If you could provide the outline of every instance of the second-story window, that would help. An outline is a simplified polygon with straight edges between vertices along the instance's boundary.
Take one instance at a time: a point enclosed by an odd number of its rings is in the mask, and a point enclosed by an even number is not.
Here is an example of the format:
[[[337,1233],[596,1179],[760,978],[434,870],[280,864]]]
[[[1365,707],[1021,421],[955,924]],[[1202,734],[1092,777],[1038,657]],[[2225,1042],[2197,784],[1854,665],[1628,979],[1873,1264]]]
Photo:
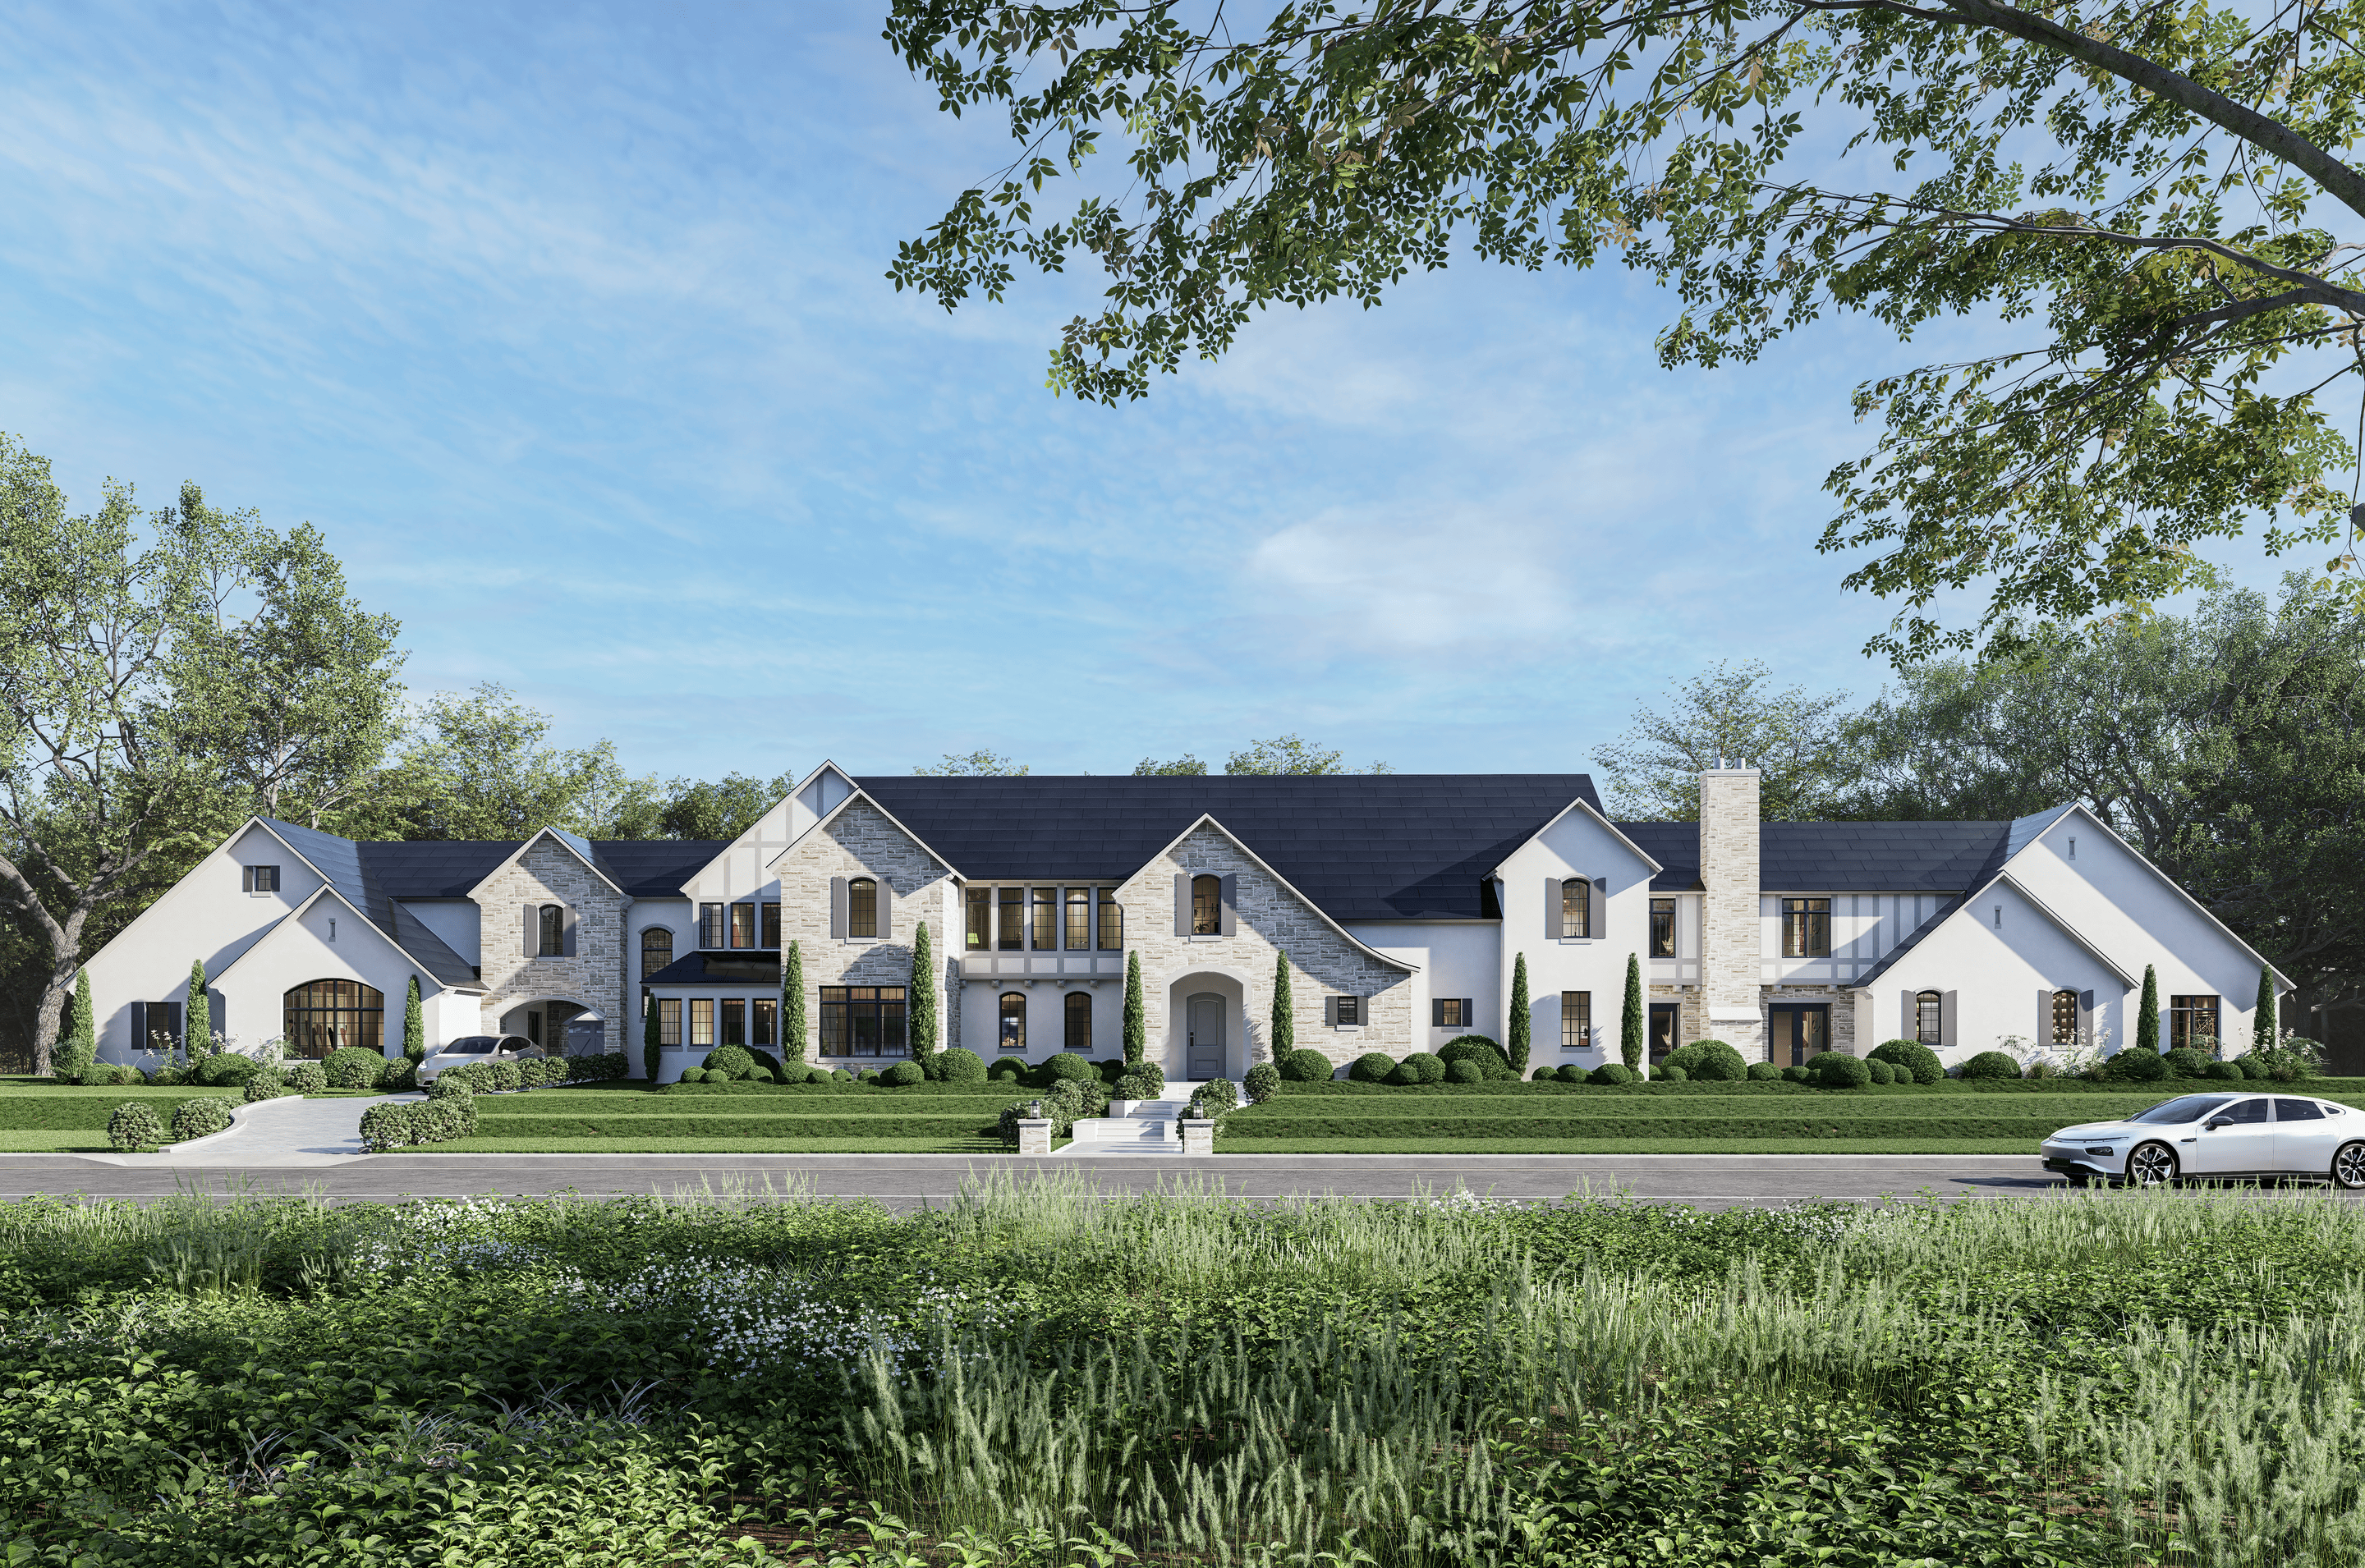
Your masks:
[[[756,944],[755,905],[751,902],[734,902],[730,907],[730,946],[734,949],[752,949]]]
[[[990,890],[971,887],[965,891],[966,926],[965,946],[969,951],[985,951],[992,947],[991,923],[992,902]]]
[[[874,938],[878,937],[878,886],[874,879],[856,878],[847,883],[847,935],[857,938]]]
[[[1092,946],[1093,935],[1091,915],[1093,890],[1086,888],[1070,888],[1067,891],[1065,931],[1065,947],[1070,951],[1089,949]]]
[[[998,931],[998,949],[1003,951],[1022,951],[1025,947],[1024,917],[1025,913],[1024,889],[1005,886],[998,890],[999,917]]]
[[[1654,898],[1651,902],[1651,957],[1674,958],[1676,955],[1676,900],[1672,898]]]
[[[1786,958],[1811,958],[1829,957],[1831,949],[1829,898],[1787,898],[1781,901],[1782,956]]]
[[[539,908],[538,946],[539,957],[564,956],[565,913],[563,906],[545,903]]]
[[[1055,950],[1058,946],[1058,908],[1056,889],[1039,887],[1033,890],[1032,947],[1038,951]]]
[[[1212,875],[1194,877],[1192,883],[1192,934],[1195,935],[1221,935],[1221,878]]]
[[[1560,935],[1564,938],[1591,938],[1590,923],[1592,885],[1588,879],[1572,877],[1562,883],[1561,924]]]
[[[779,949],[781,945],[781,927],[780,906],[776,901],[759,903],[759,946],[766,949]]]
[[[1123,913],[1121,905],[1111,896],[1104,894],[1099,905],[1099,949],[1103,951],[1119,951],[1123,945]]]
[[[700,904],[700,948],[710,950],[722,948],[725,944],[724,923],[724,904],[716,902]]]
[[[243,890],[250,893],[266,893],[278,891],[280,885],[278,866],[250,866],[242,868]]]
[[[668,966],[673,960],[674,935],[669,927],[653,926],[644,929],[641,936],[642,975],[644,983],[653,975]]]

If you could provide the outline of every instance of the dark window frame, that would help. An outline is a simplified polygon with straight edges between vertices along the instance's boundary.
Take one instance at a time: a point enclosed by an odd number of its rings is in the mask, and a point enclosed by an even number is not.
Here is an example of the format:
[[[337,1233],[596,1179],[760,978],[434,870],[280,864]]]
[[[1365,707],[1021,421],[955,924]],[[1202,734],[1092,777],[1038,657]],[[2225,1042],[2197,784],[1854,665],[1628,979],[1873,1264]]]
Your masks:
[[[1093,889],[1070,887],[1065,890],[1063,933],[1065,949],[1070,951],[1090,950],[1093,935],[1092,919]]]
[[[1831,899],[1827,897],[1784,898],[1779,902],[1782,935],[1781,956],[1786,958],[1811,958],[1831,957]]]
[[[1022,991],[1002,991],[997,1000],[996,1036],[1001,1055],[1023,1056],[1026,1048],[1027,999]]]
[[[2057,1046],[2076,1044],[2079,1040],[2079,994],[2073,991],[2057,989],[2052,994],[2050,1004],[2050,1043]]]
[[[1087,991],[1077,990],[1069,991],[1063,1004],[1063,1048],[1071,1053],[1089,1057],[1093,1041],[1093,999]]]
[[[283,992],[283,1050],[293,1058],[322,1059],[340,1045],[358,1046],[382,1053],[385,1036],[385,994],[362,981],[349,979],[324,979],[305,982]]]
[[[1112,894],[1104,893],[1100,897],[1097,924],[1098,934],[1098,951],[1122,951],[1124,937],[1124,919],[1123,907]]]
[[[746,1002],[745,998],[722,998],[720,1002],[718,1024],[718,1044],[745,1046],[748,1042],[746,1036]]]
[[[1650,902],[1650,957],[1656,958],[1672,958],[1676,957],[1676,901],[1671,897],[1653,897]]]
[[[2223,997],[2215,994],[2171,995],[2169,1015],[2169,1048],[2191,1047],[2195,1039],[2210,1039],[2222,1047]],[[2205,1030],[2193,1026],[2203,1019],[2207,1022]]]
[[[1213,874],[1197,874],[1191,879],[1192,936],[1222,935],[1222,877]]]
[[[249,893],[267,893],[278,891],[280,887],[280,868],[275,865],[264,866],[252,866],[242,868],[242,890]]]
[[[768,1047],[776,1044],[779,1007],[777,999],[758,998],[753,1000],[750,1009],[750,1044]]]
[[[1944,1014],[1943,993],[1933,990],[1924,990],[1917,992],[1915,1000],[1915,1036],[1918,1043],[1935,1048],[1943,1044]]]
[[[537,909],[537,958],[565,957],[566,910],[563,904],[543,903]]]
[[[757,924],[756,906],[753,901],[735,901],[730,904],[729,941],[732,950],[754,950],[757,939]]]
[[[674,958],[674,934],[670,926],[655,925],[643,928],[641,935],[641,955],[642,978],[644,984],[652,975],[671,965]]]
[[[996,944],[998,951],[1025,951],[1026,918],[1025,888],[1011,886],[996,889],[997,921],[996,927]]]
[[[778,901],[762,901],[757,905],[759,916],[758,930],[758,950],[779,950],[782,945],[782,927],[781,906]]]
[[[660,1047],[679,1048],[685,1044],[683,1002],[679,998],[664,998],[656,1000]]]
[[[1058,951],[1059,926],[1058,888],[1037,886],[1030,890],[1029,950],[1039,951]]]
[[[1591,939],[1591,916],[1593,899],[1593,885],[1587,878],[1572,878],[1563,880],[1561,890],[1561,914],[1559,936],[1563,939]]]
[[[711,1050],[716,1046],[716,1017],[715,1000],[712,998],[689,998],[687,1044],[693,1049],[702,1047]]]
[[[724,904],[721,902],[701,902],[699,907],[699,946],[701,950],[723,950],[726,939]]]
[[[823,1055],[877,1060],[909,1056],[907,988],[867,986],[825,986],[819,989]]]
[[[874,940],[879,939],[879,885],[876,878],[849,878],[846,886],[846,934],[849,939]]]
[[[1335,1014],[1337,1025],[1342,1027],[1361,1027],[1366,1021],[1362,1004],[1364,1000],[1362,996],[1339,995],[1335,1001]]]
[[[1562,1048],[1565,1050],[1591,1049],[1591,994],[1589,991],[1564,991],[1561,994],[1561,1021]]]
[[[992,946],[992,890],[985,888],[965,889],[965,946],[968,951],[990,951]]]

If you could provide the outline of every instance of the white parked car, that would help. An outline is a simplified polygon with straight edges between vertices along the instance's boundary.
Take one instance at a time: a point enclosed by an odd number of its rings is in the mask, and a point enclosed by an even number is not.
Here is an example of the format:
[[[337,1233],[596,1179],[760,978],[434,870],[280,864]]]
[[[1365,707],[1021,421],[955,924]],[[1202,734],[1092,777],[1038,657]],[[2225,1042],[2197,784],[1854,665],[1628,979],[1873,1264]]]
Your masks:
[[[2040,1147],[2043,1165],[2079,1184],[2098,1181],[2148,1185],[2191,1179],[2254,1179],[2273,1176],[2302,1176],[2326,1180],[2346,1190],[2365,1190],[2365,1113],[2336,1103],[2295,1093],[2235,1092],[2190,1093],[2164,1102],[2124,1120],[2067,1127],[2047,1137]]]
[[[479,1036],[456,1038],[445,1044],[422,1060],[416,1077],[421,1085],[432,1082],[446,1069],[505,1059],[541,1058],[546,1054],[543,1047],[520,1036]]]

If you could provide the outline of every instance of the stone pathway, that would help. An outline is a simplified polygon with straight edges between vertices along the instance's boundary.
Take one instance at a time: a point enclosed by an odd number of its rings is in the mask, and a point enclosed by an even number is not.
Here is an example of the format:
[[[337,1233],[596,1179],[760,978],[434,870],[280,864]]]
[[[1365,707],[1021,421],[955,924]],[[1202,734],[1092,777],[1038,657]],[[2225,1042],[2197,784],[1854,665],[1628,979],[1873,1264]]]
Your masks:
[[[362,1154],[358,1128],[363,1113],[375,1103],[420,1098],[411,1094],[316,1099],[291,1096],[239,1106],[231,1131],[179,1151],[147,1154],[83,1154],[71,1157],[97,1163],[143,1167],[243,1168],[332,1167]]]

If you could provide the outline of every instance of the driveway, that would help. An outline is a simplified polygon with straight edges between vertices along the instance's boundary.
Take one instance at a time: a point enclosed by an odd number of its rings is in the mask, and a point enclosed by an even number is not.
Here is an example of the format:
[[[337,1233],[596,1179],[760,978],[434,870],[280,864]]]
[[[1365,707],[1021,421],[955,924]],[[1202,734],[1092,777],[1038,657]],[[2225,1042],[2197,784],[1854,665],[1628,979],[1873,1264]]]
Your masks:
[[[339,1111],[252,1130],[271,1135],[241,1150],[232,1138],[195,1150],[177,1163],[161,1156],[0,1155],[0,1198],[39,1193],[136,1197],[233,1184],[248,1192],[309,1192],[335,1201],[494,1193],[531,1195],[567,1190],[594,1194],[693,1192],[712,1184],[882,1202],[896,1209],[945,1203],[969,1174],[1000,1169],[1085,1178],[1111,1194],[1141,1192],[1178,1179],[1216,1182],[1244,1199],[1328,1194],[1395,1199],[1459,1189],[1503,1198],[1557,1199],[1578,1192],[1717,1208],[1821,1198],[1871,1201],[1887,1196],[2014,1197],[2059,1190],[2064,1184],[2040,1169],[2034,1156],[1658,1156],[1638,1155],[1075,1157],[862,1155],[342,1155],[336,1135],[366,1102],[305,1102]],[[2320,1185],[2294,1185],[2278,1190],[2295,1196],[2327,1191]]]

